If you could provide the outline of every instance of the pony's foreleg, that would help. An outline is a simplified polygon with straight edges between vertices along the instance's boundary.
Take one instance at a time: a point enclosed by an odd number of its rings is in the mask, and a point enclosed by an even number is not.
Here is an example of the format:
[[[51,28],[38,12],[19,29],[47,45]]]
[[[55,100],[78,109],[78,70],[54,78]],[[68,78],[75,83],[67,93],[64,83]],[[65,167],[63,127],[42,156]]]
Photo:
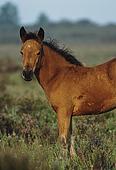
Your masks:
[[[75,156],[76,155],[74,147],[74,137],[72,131],[72,117],[71,115],[70,126],[70,134],[69,139],[70,137],[69,142],[69,147],[68,150],[69,148],[70,157],[73,159]]]
[[[71,143],[70,138],[71,140],[70,133],[70,128],[72,127],[70,127],[72,119],[71,121],[71,115],[69,114],[68,113],[65,109],[60,109],[58,112],[58,121],[59,135],[60,143],[61,141],[63,155],[67,155],[68,151],[67,153],[70,143]]]

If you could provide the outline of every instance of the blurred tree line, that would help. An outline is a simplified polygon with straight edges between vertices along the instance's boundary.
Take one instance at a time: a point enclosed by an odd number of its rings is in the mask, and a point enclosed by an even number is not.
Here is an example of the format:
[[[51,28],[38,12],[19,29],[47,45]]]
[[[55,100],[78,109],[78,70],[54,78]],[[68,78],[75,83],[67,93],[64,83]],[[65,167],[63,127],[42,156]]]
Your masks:
[[[16,6],[9,2],[7,2],[7,3],[3,5],[0,9],[0,25],[4,25],[7,26],[11,25],[15,25],[15,26],[19,24],[19,20],[18,11]]]
[[[93,42],[116,42],[116,24],[111,23],[106,25],[102,25],[102,26],[87,19],[81,19],[83,20],[73,22],[65,19],[58,22],[54,22],[50,20],[48,16],[43,13],[38,16],[38,17],[35,23],[34,23],[30,25],[26,25],[27,29],[30,30],[35,31],[33,30],[38,30],[40,26],[44,28],[46,32],[47,37],[51,37],[65,42],[76,42],[74,43],[81,42]],[[0,7],[0,43],[19,43],[19,29],[21,25],[19,14],[17,6],[16,6],[10,2],[7,2]]]

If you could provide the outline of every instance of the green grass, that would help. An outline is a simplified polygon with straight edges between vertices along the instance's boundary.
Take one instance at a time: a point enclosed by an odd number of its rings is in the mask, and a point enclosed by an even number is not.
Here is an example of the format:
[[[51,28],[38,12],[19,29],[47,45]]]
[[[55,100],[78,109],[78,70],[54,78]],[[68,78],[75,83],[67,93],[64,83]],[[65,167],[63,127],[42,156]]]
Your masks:
[[[12,46],[0,46],[0,68],[5,67],[5,71],[2,70],[0,73],[0,170],[67,170],[112,170],[116,169],[116,130],[115,126],[116,122],[116,111],[114,111],[97,116],[73,117],[73,131],[75,138],[75,144],[76,156],[74,160],[71,160],[68,158],[65,159],[61,157],[61,152],[59,144],[57,140],[58,136],[57,121],[57,117],[51,108],[45,96],[44,92],[35,79],[31,82],[27,82],[23,81],[20,74],[22,72],[19,70],[15,70],[14,66],[20,63],[21,59],[18,54],[19,50],[19,47],[11,45]],[[93,45],[71,44],[71,47],[76,55],[80,60],[88,65],[95,65],[104,61],[110,59],[110,56],[115,56],[115,44],[99,44]],[[7,61],[7,57],[11,58],[9,63]],[[10,64],[13,69],[8,69]],[[17,60],[14,60],[16,55]]]

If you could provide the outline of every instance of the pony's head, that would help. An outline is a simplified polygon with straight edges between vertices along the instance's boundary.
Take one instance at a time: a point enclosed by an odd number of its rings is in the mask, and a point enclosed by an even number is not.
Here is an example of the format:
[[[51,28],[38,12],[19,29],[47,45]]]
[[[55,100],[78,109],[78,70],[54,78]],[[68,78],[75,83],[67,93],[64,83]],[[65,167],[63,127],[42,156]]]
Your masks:
[[[36,67],[38,66],[36,65],[41,63],[41,59],[43,54],[42,55],[43,51],[43,43],[44,35],[44,31],[41,27],[40,30],[36,33],[38,34],[32,33],[27,33],[24,27],[21,27],[20,32],[20,37],[22,41],[23,44],[22,45],[21,51],[23,66],[23,70],[22,75],[23,79],[27,81],[31,81]]]

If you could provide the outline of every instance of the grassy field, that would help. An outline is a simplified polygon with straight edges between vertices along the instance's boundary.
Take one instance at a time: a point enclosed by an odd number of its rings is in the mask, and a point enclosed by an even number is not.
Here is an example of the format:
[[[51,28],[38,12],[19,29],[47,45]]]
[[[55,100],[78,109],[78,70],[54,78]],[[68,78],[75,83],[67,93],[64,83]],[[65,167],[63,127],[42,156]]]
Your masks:
[[[77,155],[74,160],[66,159],[60,157],[61,153],[60,154],[59,144],[57,141],[58,134],[56,113],[54,113],[49,104],[41,87],[40,87],[35,79],[31,82],[25,82],[21,77],[21,57],[19,53],[20,49],[19,45],[14,45],[0,45],[0,170],[115,170],[116,168],[116,110],[97,116],[93,116],[77,117],[73,118],[73,131],[75,138],[75,148]],[[77,58],[88,66],[92,66],[106,61],[116,55],[116,49],[115,44],[73,44],[66,44],[73,52]]]

